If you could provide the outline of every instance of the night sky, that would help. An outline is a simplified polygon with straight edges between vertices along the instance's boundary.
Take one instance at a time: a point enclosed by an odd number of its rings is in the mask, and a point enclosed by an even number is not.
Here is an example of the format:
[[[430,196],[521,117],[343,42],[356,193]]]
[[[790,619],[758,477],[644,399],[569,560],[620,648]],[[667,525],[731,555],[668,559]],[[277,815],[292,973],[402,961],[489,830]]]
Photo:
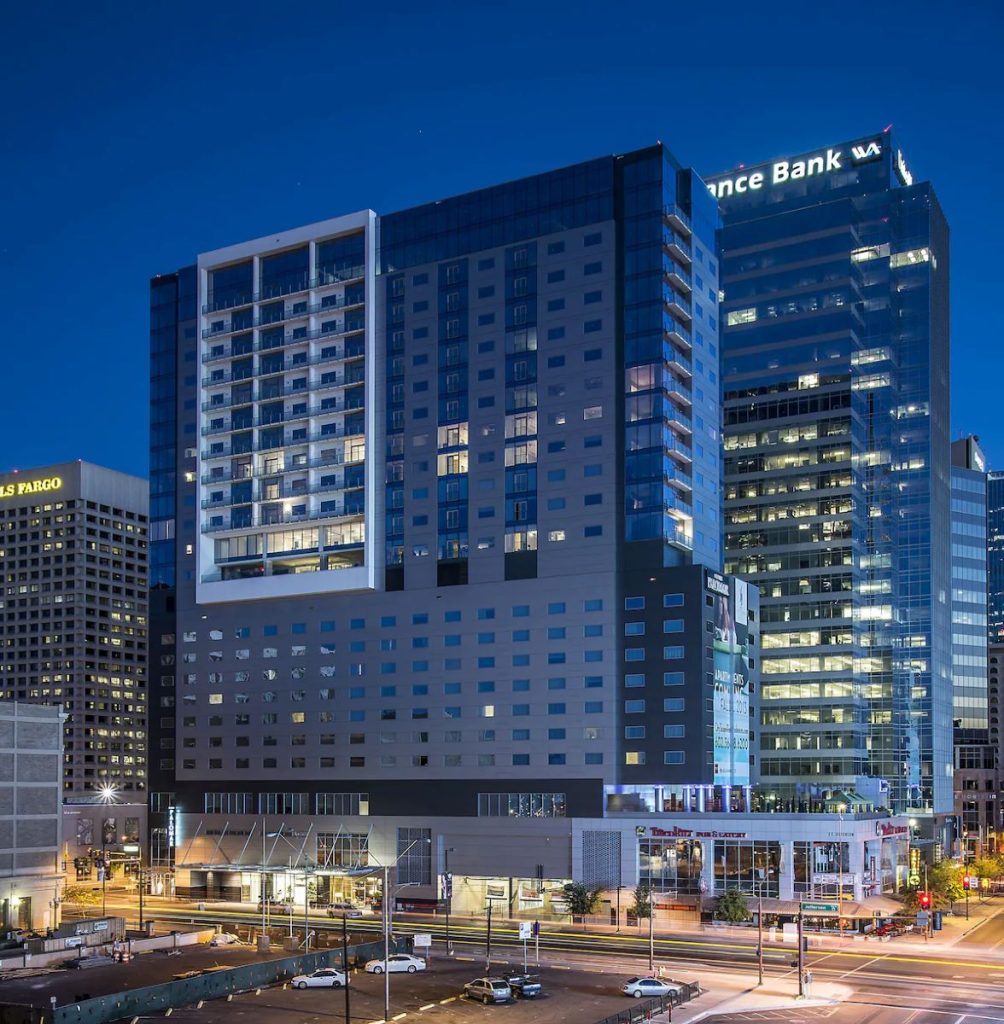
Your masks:
[[[147,473],[148,279],[193,261],[198,252],[367,207],[382,213],[578,161],[665,141],[681,161],[707,174],[878,132],[891,122],[916,179],[933,181],[952,228],[952,434],[979,433],[992,466],[1004,469],[1004,426],[1000,417],[1002,184],[1001,52],[1004,5],[989,2],[836,4],[743,2],[511,3],[221,3],[8,4],[0,37],[0,337],[3,343],[2,470],[81,458],[143,475]]]

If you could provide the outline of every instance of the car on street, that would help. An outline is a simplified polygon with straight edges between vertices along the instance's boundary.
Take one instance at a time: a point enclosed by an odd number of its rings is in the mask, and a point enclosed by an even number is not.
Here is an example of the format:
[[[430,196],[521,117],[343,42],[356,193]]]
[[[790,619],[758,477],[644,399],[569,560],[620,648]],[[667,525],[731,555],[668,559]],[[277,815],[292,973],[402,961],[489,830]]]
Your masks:
[[[299,975],[292,978],[290,983],[293,988],[300,989],[315,987],[325,987],[340,988],[346,984],[346,974],[334,968],[321,968],[309,974]]]
[[[507,1003],[513,1000],[513,991],[510,985],[506,980],[499,978],[480,978],[464,985],[464,993],[467,998],[479,1001],[486,1005],[494,1003]]]
[[[624,985],[622,990],[624,994],[637,998],[645,997],[656,997],[682,993],[682,986],[649,976],[647,977],[633,977]]]
[[[364,917],[364,911],[360,908],[349,902],[334,902],[327,905],[327,916],[336,918],[346,917],[352,919]]]
[[[213,937],[210,941],[211,946],[237,945],[241,944],[241,940],[236,934],[227,932],[221,932]]]
[[[385,969],[390,973],[400,972],[415,973],[426,969],[426,961],[422,958],[407,954],[392,954],[385,962],[382,958],[368,961],[365,965],[365,972],[379,974],[383,973]]]
[[[538,975],[515,973],[504,976],[504,980],[508,983],[515,997],[530,999],[536,998],[542,991],[542,986]]]

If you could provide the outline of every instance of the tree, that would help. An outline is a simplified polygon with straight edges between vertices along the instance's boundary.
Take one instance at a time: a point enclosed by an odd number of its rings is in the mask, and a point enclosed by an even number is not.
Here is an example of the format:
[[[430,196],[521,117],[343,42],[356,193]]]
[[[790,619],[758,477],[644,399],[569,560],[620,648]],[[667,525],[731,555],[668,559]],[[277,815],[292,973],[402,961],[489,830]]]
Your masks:
[[[63,899],[64,903],[71,903],[79,905],[93,905],[98,903],[100,898],[100,891],[91,888],[78,885],[66,885],[63,894]]]
[[[574,917],[583,917],[593,913],[599,900],[599,890],[591,889],[579,882],[571,882],[563,885],[564,900],[568,907],[569,913]]]
[[[962,883],[963,869],[955,866],[945,860],[928,868],[925,882],[923,872],[921,883],[906,890],[904,895],[907,912],[916,912],[919,908],[918,893],[924,891],[931,892],[931,909],[941,909],[952,906],[954,902],[964,898],[965,892]]]
[[[646,883],[641,883],[634,891],[634,902],[630,911],[637,919],[647,919],[651,914],[652,909],[651,902],[652,894],[650,885]]]
[[[728,890],[718,897],[715,913],[718,918],[730,923],[740,923],[750,920],[752,916],[748,904],[746,895],[736,890]]]

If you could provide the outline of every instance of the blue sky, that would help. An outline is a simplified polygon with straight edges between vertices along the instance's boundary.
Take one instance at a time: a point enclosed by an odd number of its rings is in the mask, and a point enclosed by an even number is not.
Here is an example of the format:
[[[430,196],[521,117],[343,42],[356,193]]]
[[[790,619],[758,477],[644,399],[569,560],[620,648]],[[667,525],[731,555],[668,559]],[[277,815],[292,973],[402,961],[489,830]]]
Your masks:
[[[146,474],[148,278],[192,261],[197,252],[365,207],[384,212],[595,156],[665,140],[680,159],[706,174],[879,131],[892,122],[916,178],[933,180],[952,228],[953,434],[979,433],[993,465],[1004,469],[1004,430],[999,415],[1000,332],[992,301],[1000,294],[997,243],[1004,233],[1000,181],[1004,152],[998,67],[1004,20],[1000,5],[979,0],[954,7],[925,1],[837,5],[721,1],[699,6],[658,3],[503,3],[239,4],[44,3],[8,7],[0,50],[0,332],[4,356],[3,423],[7,439],[0,469],[82,458]]]

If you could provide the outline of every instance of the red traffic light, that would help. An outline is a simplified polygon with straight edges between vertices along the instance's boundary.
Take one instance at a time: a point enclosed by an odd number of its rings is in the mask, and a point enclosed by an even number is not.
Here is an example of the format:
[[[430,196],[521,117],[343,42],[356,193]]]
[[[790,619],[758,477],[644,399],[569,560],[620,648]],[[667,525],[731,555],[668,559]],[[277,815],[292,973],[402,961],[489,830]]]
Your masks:
[[[926,910],[931,909],[932,900],[930,892],[920,892],[918,895],[918,902],[921,909]]]

